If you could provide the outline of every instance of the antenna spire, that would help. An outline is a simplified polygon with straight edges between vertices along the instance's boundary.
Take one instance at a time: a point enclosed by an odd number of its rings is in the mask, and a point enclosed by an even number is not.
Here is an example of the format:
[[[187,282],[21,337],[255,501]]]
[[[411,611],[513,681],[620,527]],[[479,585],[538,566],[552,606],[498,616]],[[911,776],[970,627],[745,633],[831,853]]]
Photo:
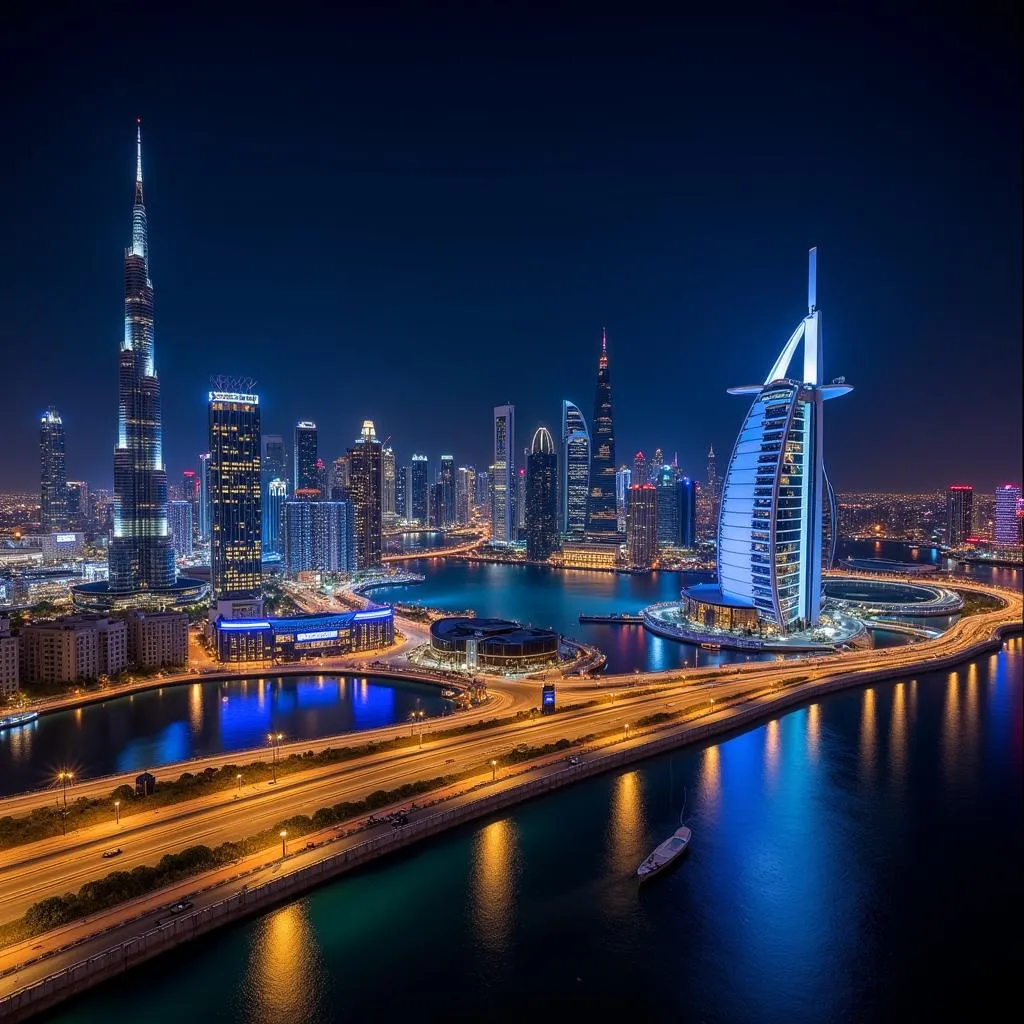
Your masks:
[[[606,328],[602,326],[602,353],[606,353],[607,347]]]

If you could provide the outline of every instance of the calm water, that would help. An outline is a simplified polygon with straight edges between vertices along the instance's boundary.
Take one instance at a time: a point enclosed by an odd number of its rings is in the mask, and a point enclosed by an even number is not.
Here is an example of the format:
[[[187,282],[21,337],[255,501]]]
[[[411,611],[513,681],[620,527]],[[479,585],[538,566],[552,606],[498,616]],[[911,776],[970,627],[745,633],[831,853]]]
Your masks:
[[[385,554],[412,553],[439,548],[445,546],[445,534],[441,531],[431,531],[421,532],[417,531],[388,536],[383,538],[383,549]]]
[[[434,688],[364,677],[311,674],[225,682],[206,681],[149,691],[42,717],[26,727],[0,732],[0,795],[46,785],[60,767],[71,767],[79,778],[145,769],[204,755],[262,746],[269,731],[281,732],[288,741],[379,727],[408,720],[412,710],[421,708],[431,716],[445,713],[451,706]]]
[[[706,748],[695,748],[587,782],[339,880],[290,905],[206,938],[117,979],[51,1019],[67,1024],[123,1019],[172,1024],[182,1019],[260,1024],[320,1024],[341,1020],[552,1020],[575,1012],[596,1020],[807,1021],[945,1018],[964,998],[978,997],[974,1010],[1015,995],[1020,943],[1009,937],[1024,908],[1020,867],[1024,855],[1022,723],[1024,644],[1019,638],[954,672],[928,674],[833,697]],[[685,788],[694,843],[686,862],[641,890],[630,876],[636,865],[676,824]]]

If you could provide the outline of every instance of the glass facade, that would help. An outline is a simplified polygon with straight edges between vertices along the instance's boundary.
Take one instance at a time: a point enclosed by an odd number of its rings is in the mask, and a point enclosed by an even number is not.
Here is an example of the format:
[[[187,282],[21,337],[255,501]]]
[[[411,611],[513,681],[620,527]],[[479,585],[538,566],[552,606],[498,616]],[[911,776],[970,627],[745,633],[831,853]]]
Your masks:
[[[614,431],[610,376],[607,352],[606,337],[603,332],[595,395],[589,493],[586,533],[601,538],[620,539],[616,498],[616,471]]]
[[[409,519],[423,526],[428,526],[429,500],[428,488],[429,484],[429,463],[426,455],[413,454],[410,468],[408,501],[409,507]]]
[[[293,486],[295,491],[304,490],[319,490],[321,482],[317,466],[318,458],[318,435],[316,423],[309,421],[301,421],[295,425],[293,450],[294,472]]]
[[[56,408],[50,407],[41,418],[40,431],[41,507],[41,528],[44,533],[68,528],[68,487],[66,479],[64,431],[61,418]]]
[[[527,462],[525,506],[525,529],[528,560],[546,561],[558,546],[557,482],[557,458],[550,432],[542,427],[535,432]]]
[[[366,419],[363,423],[359,440],[348,451],[350,462],[350,494],[354,510],[354,526],[356,553],[355,567],[364,570],[380,566],[382,557],[383,475],[383,452],[381,443],[377,438],[373,422]]]
[[[560,494],[560,526],[563,533],[570,536],[582,536],[586,529],[588,502],[590,486],[591,441],[586,422],[579,408],[569,401],[562,401],[562,436]]]
[[[491,468],[493,474],[491,492],[492,524],[492,542],[505,543],[515,540],[515,524],[514,513],[516,481],[514,407],[510,405],[494,407],[493,437],[494,441],[494,462]]]

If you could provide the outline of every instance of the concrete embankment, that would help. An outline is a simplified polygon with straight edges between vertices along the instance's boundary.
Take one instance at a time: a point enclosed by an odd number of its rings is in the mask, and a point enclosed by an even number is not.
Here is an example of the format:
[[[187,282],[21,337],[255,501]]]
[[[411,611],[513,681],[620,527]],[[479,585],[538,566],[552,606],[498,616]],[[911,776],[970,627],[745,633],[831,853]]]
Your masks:
[[[28,986],[0,999],[0,1019],[19,1022],[157,955],[224,925],[266,910],[332,878],[432,836],[592,776],[605,773],[688,744],[697,743],[746,729],[793,707],[813,702],[834,691],[866,686],[892,679],[947,669],[1000,646],[1006,634],[1022,632],[1018,623],[995,626],[992,636],[954,654],[932,658],[912,668],[894,666],[799,684],[766,699],[711,713],[698,722],[666,727],[655,735],[643,735],[611,751],[593,752],[578,764],[527,770],[521,777],[499,781],[497,792],[470,798],[457,806],[422,814],[396,833],[381,835],[332,854],[328,843],[321,860],[287,871],[287,861],[278,877],[146,930]]]

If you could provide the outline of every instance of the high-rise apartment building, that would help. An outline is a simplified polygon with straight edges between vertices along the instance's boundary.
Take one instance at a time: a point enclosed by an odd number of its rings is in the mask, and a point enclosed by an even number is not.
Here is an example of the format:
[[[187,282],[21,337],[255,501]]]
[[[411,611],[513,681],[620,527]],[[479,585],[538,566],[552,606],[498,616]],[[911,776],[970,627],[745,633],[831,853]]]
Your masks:
[[[210,504],[209,471],[210,453],[199,454],[199,488],[200,492],[199,503],[199,537],[201,541],[208,542],[210,538],[210,519],[211,515]]]
[[[590,492],[588,502],[587,534],[596,539],[620,540],[615,492],[616,472],[613,409],[606,335],[603,330],[592,424],[592,439],[590,481]]]
[[[652,482],[655,488],[656,504],[657,540],[658,544],[675,545],[679,544],[680,522],[679,489],[677,485],[676,473],[672,466],[665,465],[654,466]]]
[[[559,497],[560,503],[560,529],[568,536],[582,537],[586,529],[591,462],[591,437],[580,408],[571,402],[563,399],[562,410],[561,456]]]
[[[382,513],[384,521],[391,525],[397,519],[397,481],[395,455],[393,449],[388,445],[383,448],[382,455]]]
[[[1016,484],[1007,483],[997,488],[995,494],[994,529],[994,541],[997,546],[1017,546],[1020,542],[1020,524],[1017,517],[1017,511],[1021,496],[1021,487]]]
[[[299,421],[294,428],[293,453],[293,487],[295,491],[320,490],[320,479],[317,468],[318,454],[318,433],[316,423],[311,421]]]
[[[546,561],[558,546],[559,527],[558,504],[558,466],[554,443],[550,433],[546,428],[540,427],[534,434],[527,462],[525,502],[525,529],[528,560]]]
[[[198,476],[194,470],[184,470],[182,481],[182,500],[188,501],[192,507],[192,518],[193,530],[197,526],[199,515],[200,485]]]
[[[429,506],[428,517],[428,525],[439,530],[444,528],[443,518],[444,514],[443,486],[439,480],[428,487],[428,502]]]
[[[215,390],[209,392],[209,418],[211,518],[211,583],[214,599],[226,602],[259,600],[261,591],[262,530],[261,435],[259,396],[254,393],[253,382],[215,379]]]
[[[456,521],[455,494],[455,475],[454,458],[450,455],[442,455],[440,459],[440,467],[439,482],[441,486],[441,502],[440,527],[446,529],[454,526]]]
[[[350,459],[350,491],[355,513],[356,568],[364,570],[381,566],[382,549],[382,445],[376,434],[373,422],[365,419],[362,426],[360,437],[348,451]]]
[[[650,568],[657,556],[657,532],[656,487],[649,483],[630,485],[627,496],[627,546],[630,565],[635,568]]]
[[[616,507],[618,531],[624,535],[626,530],[627,500],[628,490],[632,482],[632,470],[624,464],[616,472],[615,488],[616,492]]]
[[[695,548],[697,540],[697,493],[696,482],[690,478],[684,476],[679,478],[677,482],[679,518],[679,528],[678,545],[683,548]]]
[[[408,464],[396,467],[395,494],[396,517],[402,521],[408,521],[411,517],[409,509],[409,496],[411,492],[411,483],[410,479],[411,468]]]
[[[67,481],[67,513],[69,529],[84,531],[90,530],[92,526],[92,512],[88,484],[84,481]]]
[[[951,547],[961,546],[974,533],[973,528],[974,511],[973,504],[973,487],[969,485],[951,485],[947,491],[947,544]]]
[[[427,456],[419,454],[413,454],[411,462],[409,492],[409,519],[423,526],[429,525],[429,465]]]
[[[507,543],[515,540],[515,517],[514,513],[516,480],[514,405],[503,405],[494,408],[493,431],[494,462],[492,466],[491,499],[492,543]]]
[[[263,555],[272,554],[282,554],[282,543],[281,539],[283,508],[287,498],[287,481],[281,477],[268,480],[264,494],[262,512],[262,543]]]
[[[477,507],[487,513],[491,506],[491,473],[487,470],[479,470],[476,474],[476,490],[475,503]]]
[[[288,501],[284,503],[282,515],[283,527],[282,560],[286,573],[293,574],[310,571],[331,572],[348,572],[356,567],[354,512],[352,503],[346,500],[330,501]]]
[[[476,473],[474,467],[459,467],[456,480],[456,523],[461,526],[467,525],[470,521],[475,502],[476,482]]]
[[[516,485],[516,494],[514,510],[515,532],[516,539],[521,540],[525,535],[526,472],[526,464],[530,449],[523,449],[522,460],[517,470]]]
[[[67,529],[68,525],[66,469],[65,464],[65,441],[62,420],[57,410],[52,406],[41,416],[40,427],[41,514],[41,528],[44,533]]]
[[[262,438],[262,452],[261,471],[264,481],[268,481],[272,479],[282,479],[287,480],[287,456],[283,436],[278,434],[264,434]]]
[[[193,547],[193,502],[186,500],[169,501],[169,516],[173,543],[176,558],[182,558],[192,554]]]

